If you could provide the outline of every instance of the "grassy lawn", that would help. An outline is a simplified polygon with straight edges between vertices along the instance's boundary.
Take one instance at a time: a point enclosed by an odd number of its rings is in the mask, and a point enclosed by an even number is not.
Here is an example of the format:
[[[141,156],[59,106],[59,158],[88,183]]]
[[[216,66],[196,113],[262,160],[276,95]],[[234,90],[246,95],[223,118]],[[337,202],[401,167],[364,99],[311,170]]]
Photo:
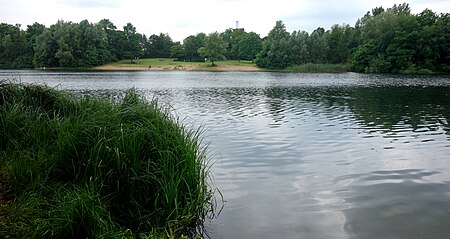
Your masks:
[[[206,70],[210,69],[210,62],[188,62],[178,61],[174,58],[148,58],[144,59],[134,60],[132,63],[129,59],[120,61],[106,65],[113,68],[140,68],[144,69],[153,68],[165,70]],[[218,66],[245,66],[256,67],[256,64],[250,61],[227,60],[225,61],[220,61],[214,62]]]
[[[177,62],[175,58],[147,58],[145,59],[133,60],[133,64],[129,59],[121,60],[120,61],[110,64],[113,65],[127,67],[140,67],[157,66],[166,66],[187,65],[205,65],[208,63],[200,62],[186,62],[178,61]]]
[[[216,66],[212,67],[210,62],[188,62],[178,61],[174,58],[147,58],[145,59],[133,60],[132,63],[129,59],[120,61],[103,66],[97,69],[114,70],[145,70],[149,69],[156,70],[182,70],[215,71],[259,71],[265,69],[258,68],[254,62],[241,60],[242,61],[235,60],[215,61]],[[347,72],[351,71],[350,65],[346,64],[315,64],[309,63],[305,64],[292,66],[282,70],[275,70],[273,71],[290,72],[315,73],[334,73]],[[272,71],[267,69],[265,70]]]
[[[242,61],[234,60],[227,60],[225,61],[219,61],[215,63],[218,65],[224,65],[241,66],[256,66],[256,64],[255,63],[251,61],[241,60]]]

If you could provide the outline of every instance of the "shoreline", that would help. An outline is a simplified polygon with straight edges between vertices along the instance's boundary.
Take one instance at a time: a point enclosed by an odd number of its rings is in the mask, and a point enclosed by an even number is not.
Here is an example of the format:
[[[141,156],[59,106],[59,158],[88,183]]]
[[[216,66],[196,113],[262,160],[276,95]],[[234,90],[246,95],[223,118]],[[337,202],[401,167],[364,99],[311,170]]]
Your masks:
[[[206,71],[229,72],[235,71],[240,72],[259,72],[264,70],[255,66],[249,66],[227,65],[208,66],[190,65],[159,65],[148,67],[143,66],[141,67],[124,65],[114,65],[111,64],[107,65],[98,66],[90,68],[94,70],[111,71]]]

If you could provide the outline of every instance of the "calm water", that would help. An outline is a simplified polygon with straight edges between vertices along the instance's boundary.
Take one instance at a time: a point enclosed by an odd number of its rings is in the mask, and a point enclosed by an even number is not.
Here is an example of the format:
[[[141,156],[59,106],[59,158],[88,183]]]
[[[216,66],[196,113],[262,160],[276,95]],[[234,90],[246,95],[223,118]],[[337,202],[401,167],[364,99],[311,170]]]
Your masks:
[[[223,73],[195,72],[99,72],[75,73],[20,71],[0,71],[0,77],[55,86],[78,93],[101,95],[113,98],[132,86],[149,98],[157,97],[161,102],[170,104],[178,116],[185,118],[185,122],[206,127],[205,142],[209,142],[209,149],[215,163],[211,169],[214,176],[214,185],[220,189],[226,201],[221,216],[207,224],[209,234],[213,238],[450,238],[450,77],[403,77],[378,75],[344,74]]]

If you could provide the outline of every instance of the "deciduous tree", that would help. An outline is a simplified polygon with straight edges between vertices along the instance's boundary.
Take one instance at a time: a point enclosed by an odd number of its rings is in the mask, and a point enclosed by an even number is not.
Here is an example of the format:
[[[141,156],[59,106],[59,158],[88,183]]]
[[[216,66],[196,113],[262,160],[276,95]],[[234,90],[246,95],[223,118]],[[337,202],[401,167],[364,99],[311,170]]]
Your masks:
[[[262,47],[262,40],[259,35],[253,32],[249,32],[251,33],[246,33],[238,43],[239,47],[239,59],[248,60],[252,60],[256,59],[256,55],[261,51]]]
[[[184,59],[187,61],[204,61],[204,57],[203,59],[198,52],[198,48],[199,49],[204,46],[204,43],[206,38],[206,34],[202,33],[198,33],[197,35],[192,35],[185,38],[183,42],[184,50]]]
[[[204,43],[204,47],[202,47],[198,49],[198,53],[209,61],[211,62],[211,66],[215,66],[215,61],[224,60],[227,58],[225,56],[226,52],[226,48],[227,44],[226,43],[220,36],[218,32],[214,32],[209,34],[206,38]]]
[[[257,54],[256,60],[256,64],[260,67],[274,69],[283,69],[293,64],[292,49],[290,45],[290,34],[286,31],[286,27],[282,21],[277,21],[275,27],[269,32],[268,36],[263,43],[261,52]]]

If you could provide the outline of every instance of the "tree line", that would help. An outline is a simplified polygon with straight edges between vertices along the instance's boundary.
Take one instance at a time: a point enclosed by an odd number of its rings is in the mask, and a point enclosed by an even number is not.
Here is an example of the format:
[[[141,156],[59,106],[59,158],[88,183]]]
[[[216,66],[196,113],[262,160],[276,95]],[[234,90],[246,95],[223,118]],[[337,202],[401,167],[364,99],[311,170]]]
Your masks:
[[[418,14],[412,14],[409,5],[404,3],[387,9],[380,7],[374,8],[357,21],[354,28],[346,24],[333,26],[327,31],[320,27],[315,30],[310,34],[304,31],[287,32],[284,24],[279,20],[264,40],[262,50],[258,54],[256,60],[257,65],[264,68],[283,69],[290,66],[308,63],[350,64],[352,70],[357,72],[374,73],[413,73],[450,72],[450,14],[437,14],[427,9]]]
[[[271,69],[283,69],[292,66],[310,63],[317,64],[349,64],[353,71],[371,73],[413,73],[450,72],[450,14],[446,13],[439,14],[427,9],[418,14],[412,14],[408,4],[404,3],[385,9],[381,7],[374,8],[357,21],[353,27],[347,24],[333,25],[329,31],[319,27],[311,33],[304,31],[288,32],[282,21],[278,21],[268,35],[262,39],[255,32],[247,32],[242,28],[228,29],[221,33],[215,32],[209,34],[201,33],[189,36],[181,42],[174,42],[168,34],[154,34],[148,37],[137,32],[135,27],[130,22],[120,30],[106,18],[94,24],[85,20],[78,23],[59,21],[48,28],[38,22],[28,26],[26,30],[21,30],[19,25],[11,25],[3,23],[0,26],[0,68],[53,67],[76,67],[101,65],[123,59],[152,58],[164,58],[171,57],[183,61],[204,61],[206,57],[212,62],[225,59],[236,60],[254,60],[259,67]]]
[[[154,34],[148,37],[144,34],[139,34],[130,22],[120,30],[108,19],[104,19],[94,24],[84,20],[79,23],[67,22],[60,20],[48,28],[38,22],[27,26],[27,30],[21,30],[20,25],[0,24],[0,68],[65,67],[86,67],[100,65],[124,59],[134,60],[140,58],[165,58],[172,57],[184,61],[205,61],[205,56],[214,57],[205,51],[210,49],[205,47],[210,43],[222,46],[224,51],[219,50],[223,57],[218,57],[217,60],[226,59],[238,59],[253,60],[262,47],[262,39],[254,32],[247,33],[242,29],[228,29],[224,32],[207,35],[203,33],[189,36],[181,42],[174,42],[168,34],[161,33],[158,35]],[[216,38],[211,38],[211,35],[216,36]]]

